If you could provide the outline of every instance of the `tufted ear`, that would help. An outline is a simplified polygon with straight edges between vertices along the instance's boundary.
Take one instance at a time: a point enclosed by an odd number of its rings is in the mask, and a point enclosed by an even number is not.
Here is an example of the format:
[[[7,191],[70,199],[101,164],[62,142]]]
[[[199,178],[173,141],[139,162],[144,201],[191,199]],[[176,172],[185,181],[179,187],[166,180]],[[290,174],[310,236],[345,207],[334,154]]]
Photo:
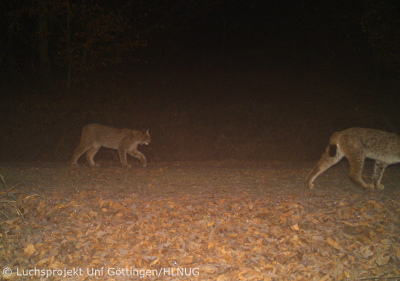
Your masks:
[[[149,127],[146,131],[147,134],[149,134]]]

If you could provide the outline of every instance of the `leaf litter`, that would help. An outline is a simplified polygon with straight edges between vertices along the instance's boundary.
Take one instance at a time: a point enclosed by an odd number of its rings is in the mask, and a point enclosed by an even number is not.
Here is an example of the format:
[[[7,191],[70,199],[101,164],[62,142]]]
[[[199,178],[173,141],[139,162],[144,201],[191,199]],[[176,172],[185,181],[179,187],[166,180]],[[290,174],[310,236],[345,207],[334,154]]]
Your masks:
[[[0,221],[0,264],[13,270],[10,280],[31,279],[17,274],[34,268],[66,271],[80,268],[84,269],[83,275],[65,277],[54,274],[50,280],[132,280],[129,269],[166,270],[164,276],[146,275],[149,280],[359,280],[375,277],[400,277],[400,191],[393,188],[381,193],[367,192],[352,188],[348,184],[332,192],[328,177],[319,181],[320,190],[312,191],[306,190],[299,181],[308,172],[305,168],[280,169],[274,166],[231,164],[193,164],[177,163],[159,165],[147,170],[125,170],[116,167],[71,169],[66,167],[44,168],[1,168],[0,173],[17,177],[18,172],[28,177],[27,183],[12,194],[24,218],[15,215],[10,219]],[[89,275],[87,270],[120,269],[118,276],[98,271],[96,275]],[[33,185],[46,196],[33,196],[27,187]],[[76,178],[88,181],[96,176],[92,183],[84,182],[79,189]],[[1,205],[3,212],[12,211]],[[287,177],[288,170],[293,177]],[[47,177],[49,181],[39,181]],[[53,184],[58,180],[60,185]]]

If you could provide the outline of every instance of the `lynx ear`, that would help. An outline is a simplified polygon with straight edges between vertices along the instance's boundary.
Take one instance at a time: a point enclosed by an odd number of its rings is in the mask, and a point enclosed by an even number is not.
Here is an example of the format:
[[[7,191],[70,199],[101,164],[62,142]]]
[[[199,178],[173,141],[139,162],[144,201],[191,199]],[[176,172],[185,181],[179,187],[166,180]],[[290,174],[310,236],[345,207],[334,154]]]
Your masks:
[[[146,131],[147,134],[149,134],[149,127]]]

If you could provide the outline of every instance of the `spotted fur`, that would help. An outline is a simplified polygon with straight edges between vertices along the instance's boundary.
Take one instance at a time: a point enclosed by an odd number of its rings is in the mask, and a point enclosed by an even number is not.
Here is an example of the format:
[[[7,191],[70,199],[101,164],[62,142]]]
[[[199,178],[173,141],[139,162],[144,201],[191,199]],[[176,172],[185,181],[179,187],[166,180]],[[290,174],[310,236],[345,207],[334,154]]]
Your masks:
[[[343,157],[347,157],[350,165],[350,179],[355,185],[365,189],[383,189],[384,187],[381,183],[382,176],[388,165],[400,162],[400,137],[395,134],[373,129],[357,128],[350,128],[343,131],[334,133],[331,138],[329,145],[319,161],[311,171],[305,181],[305,186],[313,190],[314,186],[313,181],[321,174],[332,166],[339,162]],[[372,183],[368,184],[364,182],[361,176],[365,158],[375,159],[374,171],[372,177]]]

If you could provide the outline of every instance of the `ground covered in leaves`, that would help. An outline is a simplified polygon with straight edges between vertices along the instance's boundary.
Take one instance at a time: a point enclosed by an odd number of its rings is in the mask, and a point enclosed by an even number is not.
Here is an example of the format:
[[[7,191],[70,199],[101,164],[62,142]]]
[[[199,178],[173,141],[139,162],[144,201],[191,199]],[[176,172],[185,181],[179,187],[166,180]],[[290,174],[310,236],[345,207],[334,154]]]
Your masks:
[[[104,163],[100,168],[78,167],[72,168],[65,164],[49,163],[1,164],[0,171],[9,187],[16,187],[6,195],[6,187],[0,188],[0,210],[2,214],[0,225],[0,278],[15,280],[33,279],[70,280],[131,280],[135,276],[151,280],[368,280],[374,277],[400,277],[400,166],[389,167],[383,179],[386,188],[382,191],[367,192],[353,186],[347,178],[348,162],[342,162],[319,177],[315,183],[316,190],[306,190],[302,182],[314,163],[248,163],[230,162],[182,163],[149,164],[147,168],[136,166],[130,169],[121,168],[115,163]],[[371,172],[371,163],[367,164],[366,175]],[[23,218],[19,217],[13,205],[21,211]]]

